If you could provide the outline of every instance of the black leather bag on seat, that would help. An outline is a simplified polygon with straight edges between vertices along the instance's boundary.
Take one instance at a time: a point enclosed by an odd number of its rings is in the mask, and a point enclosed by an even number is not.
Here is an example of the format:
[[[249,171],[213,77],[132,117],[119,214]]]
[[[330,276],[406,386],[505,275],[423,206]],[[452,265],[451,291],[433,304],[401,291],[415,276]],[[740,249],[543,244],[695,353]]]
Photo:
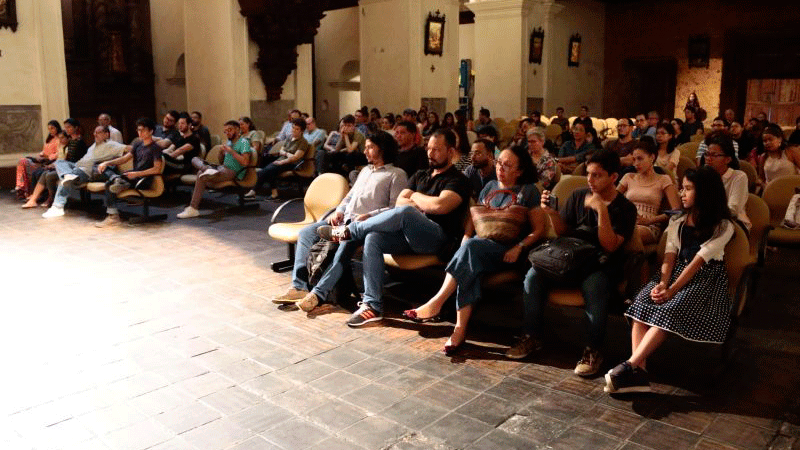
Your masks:
[[[528,259],[535,268],[554,280],[560,282],[566,282],[570,280],[579,280],[598,268],[606,259],[605,254],[595,245],[583,239],[572,237],[558,237],[530,251]]]

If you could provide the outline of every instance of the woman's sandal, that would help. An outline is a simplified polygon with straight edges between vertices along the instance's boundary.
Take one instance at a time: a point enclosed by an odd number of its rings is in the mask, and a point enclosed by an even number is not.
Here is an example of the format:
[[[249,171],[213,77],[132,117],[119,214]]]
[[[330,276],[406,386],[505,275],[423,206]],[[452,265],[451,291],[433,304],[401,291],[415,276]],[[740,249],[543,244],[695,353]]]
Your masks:
[[[438,315],[430,317],[424,318],[419,317],[415,309],[405,310],[402,314],[403,317],[416,323],[421,323],[440,322],[442,318]]]

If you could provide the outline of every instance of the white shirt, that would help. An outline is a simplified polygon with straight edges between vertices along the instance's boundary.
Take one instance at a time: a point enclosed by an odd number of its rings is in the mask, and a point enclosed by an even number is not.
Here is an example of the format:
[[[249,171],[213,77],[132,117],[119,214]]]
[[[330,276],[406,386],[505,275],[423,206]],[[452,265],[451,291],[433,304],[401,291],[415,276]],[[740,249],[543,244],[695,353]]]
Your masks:
[[[392,164],[386,164],[377,168],[370,164],[361,170],[352,188],[336,209],[337,212],[343,212],[345,220],[353,220],[359,215],[367,213],[374,215],[394,207],[401,191],[407,187],[407,176],[404,170],[396,167]]]
[[[710,239],[701,244],[700,249],[697,254],[706,262],[713,260],[723,261],[725,247],[733,235],[735,225],[727,220],[723,220]],[[684,223],[687,217],[686,215],[682,215],[675,218],[670,221],[666,231],[667,235],[667,240],[665,249],[665,253],[671,253],[678,254],[681,248],[680,235],[680,225]]]
[[[109,140],[99,144],[94,143],[88,148],[86,153],[76,164],[76,166],[91,176],[94,164],[114,159],[123,155],[126,146],[118,142]]]
[[[123,140],[121,132],[117,129],[110,125],[107,127],[109,128],[110,136],[110,140],[120,143],[123,143]]]
[[[743,223],[749,231],[751,227],[751,222],[746,214],[745,207],[748,197],[748,186],[749,182],[746,174],[742,171],[730,168],[722,175],[722,179],[728,199],[728,205],[732,215]]]

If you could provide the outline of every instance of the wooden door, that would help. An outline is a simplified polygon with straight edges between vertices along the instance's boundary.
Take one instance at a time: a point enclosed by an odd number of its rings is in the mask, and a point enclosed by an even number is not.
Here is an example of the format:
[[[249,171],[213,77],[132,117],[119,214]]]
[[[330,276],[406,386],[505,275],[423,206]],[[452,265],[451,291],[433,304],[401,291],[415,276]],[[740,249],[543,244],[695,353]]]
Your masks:
[[[766,114],[769,121],[784,126],[794,126],[796,118],[800,115],[800,79],[749,79],[747,89],[747,98],[744,118],[748,119],[762,112]]]

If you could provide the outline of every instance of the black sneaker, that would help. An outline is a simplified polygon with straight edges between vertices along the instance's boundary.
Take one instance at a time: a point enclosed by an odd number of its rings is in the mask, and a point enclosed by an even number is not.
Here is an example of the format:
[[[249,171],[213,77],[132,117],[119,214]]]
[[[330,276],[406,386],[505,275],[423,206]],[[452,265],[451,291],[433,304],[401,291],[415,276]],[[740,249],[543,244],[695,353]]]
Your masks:
[[[633,367],[627,360],[612,369],[605,375],[606,384],[604,391],[610,393],[630,393],[639,392],[637,393],[652,392],[648,378],[647,372],[637,367]]]
[[[349,327],[359,327],[371,322],[379,321],[383,319],[383,317],[381,313],[360,301],[358,310],[354,312],[346,323]]]

